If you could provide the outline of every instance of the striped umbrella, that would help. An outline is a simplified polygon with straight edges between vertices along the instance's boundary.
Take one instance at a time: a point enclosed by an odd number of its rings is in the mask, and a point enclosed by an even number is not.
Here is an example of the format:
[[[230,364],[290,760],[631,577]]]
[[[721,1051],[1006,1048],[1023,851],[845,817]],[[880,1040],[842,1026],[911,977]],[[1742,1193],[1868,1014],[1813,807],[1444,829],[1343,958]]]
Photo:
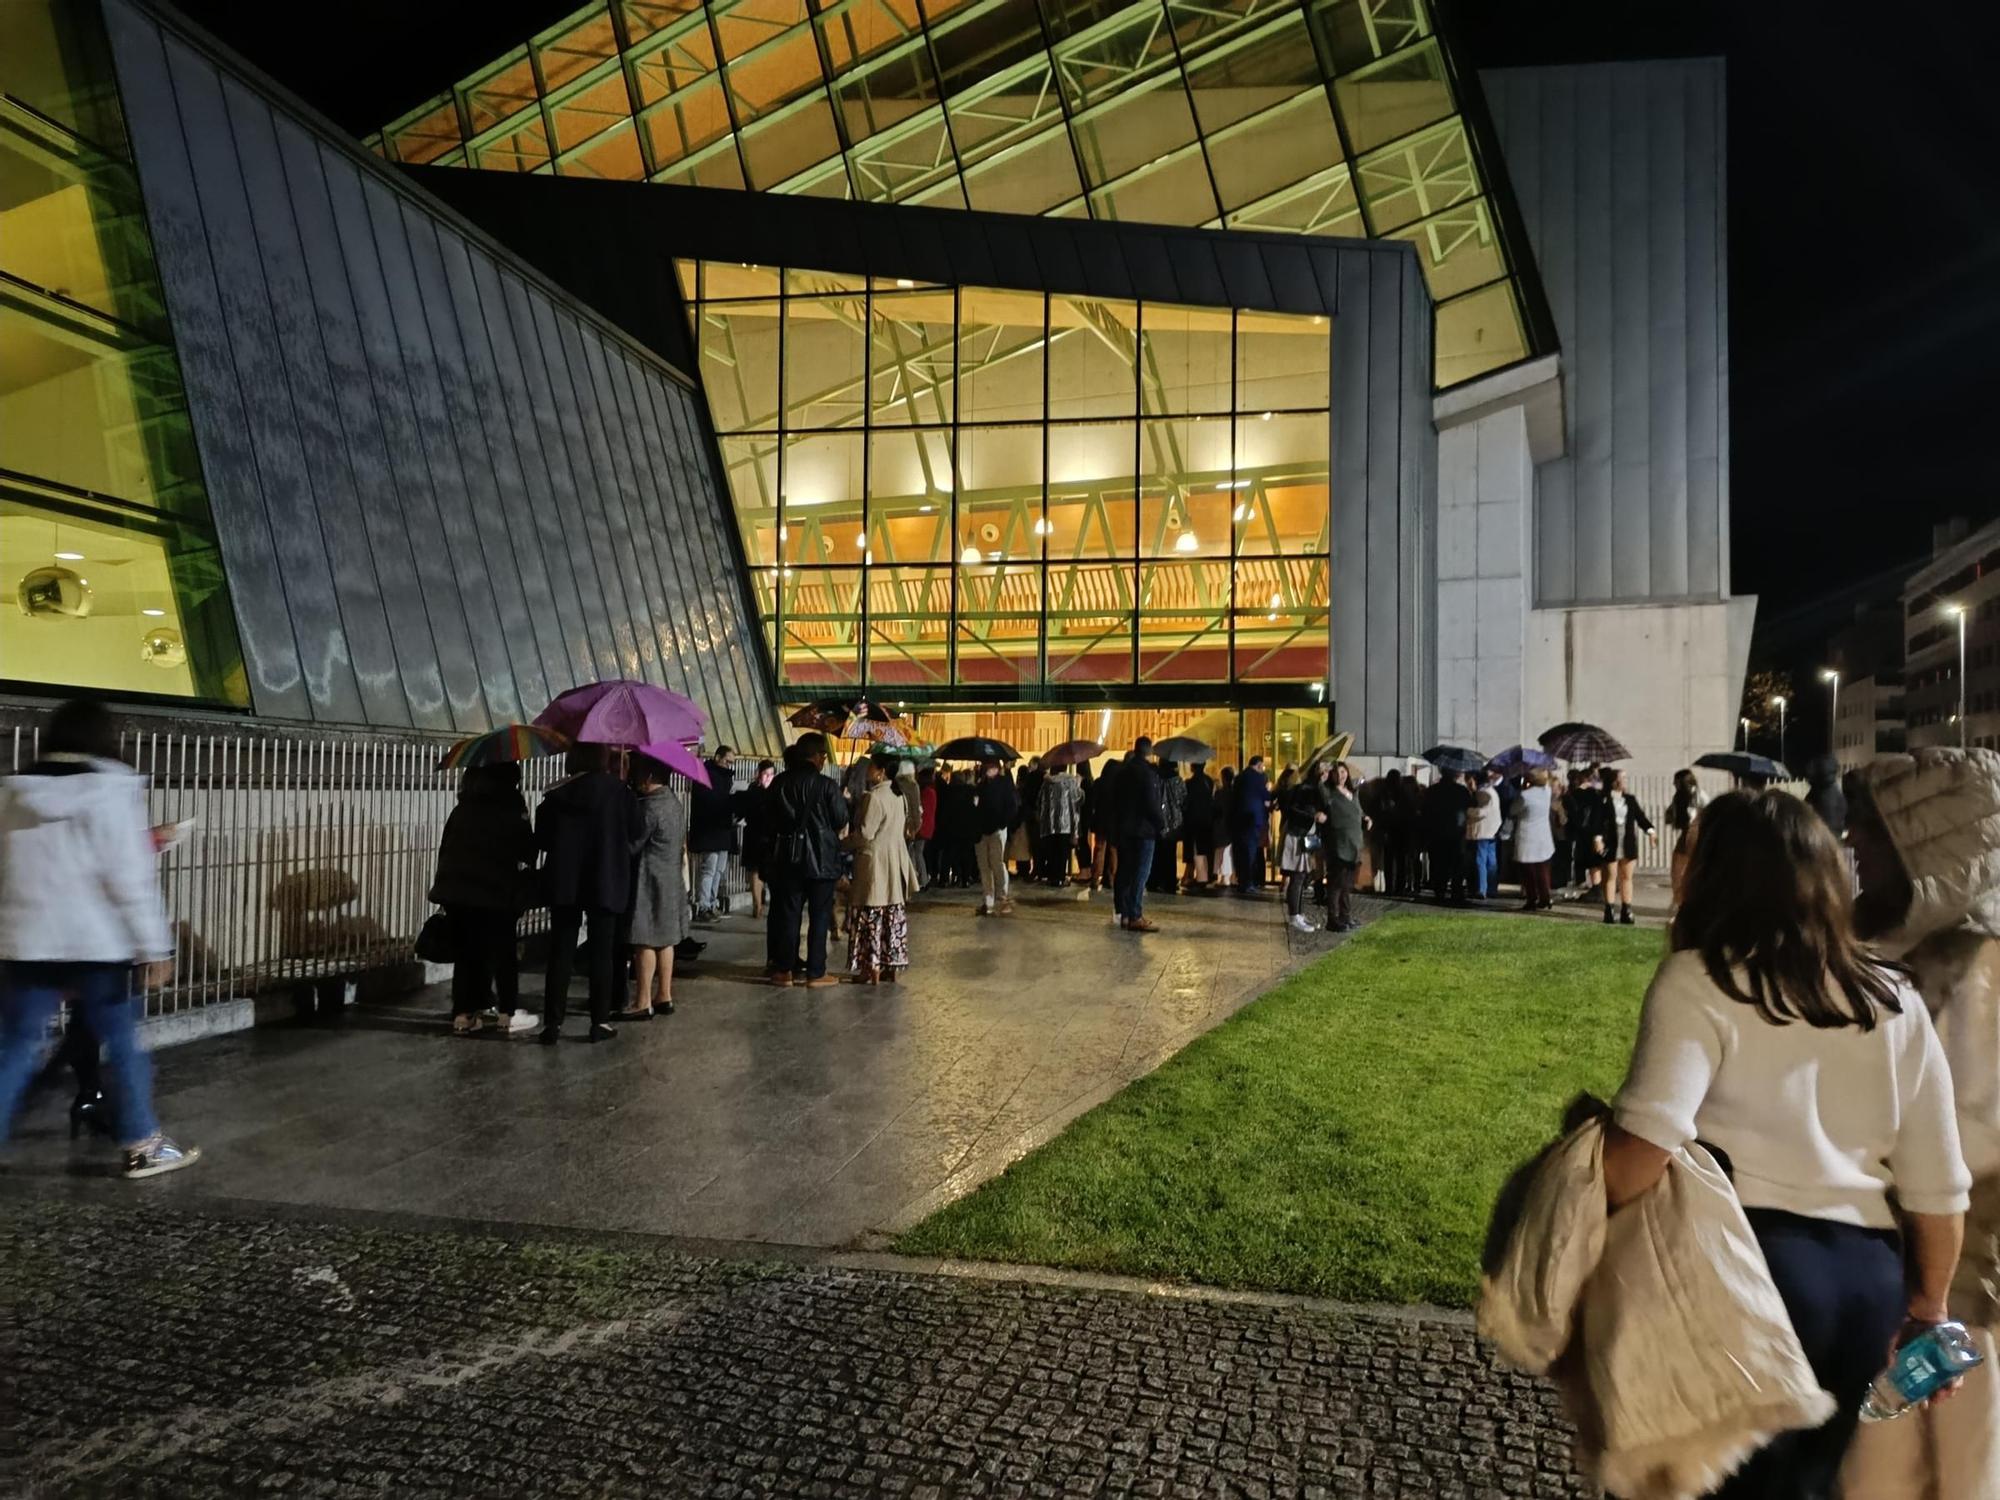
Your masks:
[[[848,720],[836,733],[837,738],[852,741],[872,743],[882,747],[895,748],[908,744],[907,736],[893,724],[872,719],[856,717]]]
[[[569,737],[556,730],[538,726],[514,723],[457,741],[447,749],[436,766],[441,770],[464,770],[564,753],[571,746]]]
[[[1568,722],[1551,727],[1537,738],[1541,748],[1558,759],[1574,765],[1601,764],[1630,759],[1632,753],[1607,731],[1593,724],[1577,722]]]

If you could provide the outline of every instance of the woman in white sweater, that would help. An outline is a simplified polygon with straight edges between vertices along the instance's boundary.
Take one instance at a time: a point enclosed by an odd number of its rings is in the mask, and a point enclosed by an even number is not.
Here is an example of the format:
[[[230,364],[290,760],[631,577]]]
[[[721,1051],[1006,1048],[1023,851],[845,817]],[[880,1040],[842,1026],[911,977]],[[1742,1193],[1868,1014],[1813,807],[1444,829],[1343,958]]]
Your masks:
[[[1604,1151],[1605,1178],[1613,1209],[1652,1189],[1672,1152],[1698,1137],[1723,1157],[1812,1370],[1837,1403],[1836,1416],[1820,1429],[1778,1436],[1717,1493],[1726,1497],[1830,1496],[1865,1391],[1898,1340],[1947,1317],[1945,1300],[1958,1254],[1971,1179],[1960,1151],[1950,1076],[1926,1008],[1902,975],[1863,946],[1855,935],[1842,853],[1815,814],[1783,792],[1735,792],[1715,801],[1700,820],[1672,946],[1645,999],[1635,1051]]]

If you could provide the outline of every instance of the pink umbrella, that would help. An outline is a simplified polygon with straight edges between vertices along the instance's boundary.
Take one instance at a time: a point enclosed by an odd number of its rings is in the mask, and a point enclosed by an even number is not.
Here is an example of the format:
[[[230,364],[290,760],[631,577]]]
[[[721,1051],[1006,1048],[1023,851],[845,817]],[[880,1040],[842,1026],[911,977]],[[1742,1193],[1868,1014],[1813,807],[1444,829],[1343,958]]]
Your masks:
[[[694,754],[678,741],[668,740],[639,746],[637,752],[660,763],[669,769],[703,786],[712,786],[706,765]]]
[[[561,693],[533,722],[538,726],[557,730],[576,742],[632,747],[669,741],[685,744],[699,741],[707,731],[709,717],[701,707],[683,695],[642,682],[621,680],[586,685]]]

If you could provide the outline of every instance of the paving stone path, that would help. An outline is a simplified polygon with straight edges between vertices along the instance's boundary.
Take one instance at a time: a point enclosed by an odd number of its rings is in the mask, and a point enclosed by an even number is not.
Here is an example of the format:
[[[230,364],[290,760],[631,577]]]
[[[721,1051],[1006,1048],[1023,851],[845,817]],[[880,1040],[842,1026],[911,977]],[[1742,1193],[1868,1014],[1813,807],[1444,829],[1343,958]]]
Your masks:
[[[0,1206],[0,1492],[11,1494],[599,1495],[848,1497],[1077,1496],[1566,1497],[1588,1493],[1568,1477],[1567,1435],[1549,1391],[1492,1367],[1463,1319],[1200,1299],[856,1267],[687,1255],[628,1237],[467,1230],[364,1215],[172,1204],[136,1189],[130,1203],[16,1188]]]

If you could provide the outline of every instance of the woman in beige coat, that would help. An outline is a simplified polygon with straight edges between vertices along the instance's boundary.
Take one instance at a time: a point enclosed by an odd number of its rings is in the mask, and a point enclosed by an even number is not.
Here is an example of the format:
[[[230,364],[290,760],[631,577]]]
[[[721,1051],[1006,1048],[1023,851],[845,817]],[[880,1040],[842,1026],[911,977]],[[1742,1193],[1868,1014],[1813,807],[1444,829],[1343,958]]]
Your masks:
[[[906,806],[891,781],[893,765],[887,758],[874,758],[868,763],[866,787],[846,842],[856,855],[850,893],[850,962],[853,982],[872,985],[884,980],[893,983],[909,962],[907,900],[917,889],[915,870],[904,836]]]
[[[1962,1149],[1974,1182],[1964,1248],[1950,1292],[1949,1311],[1967,1325],[1988,1362],[1966,1376],[1954,1398],[1891,1422],[1863,1426],[1852,1446],[1841,1489],[1845,1500],[2000,1500],[2000,1349],[1995,1346],[2000,1324],[2000,752],[1935,748],[1879,759],[1848,778],[1849,835],[1862,887],[1856,913],[1863,931],[1907,965],[1935,1024],[1952,1077]]]

